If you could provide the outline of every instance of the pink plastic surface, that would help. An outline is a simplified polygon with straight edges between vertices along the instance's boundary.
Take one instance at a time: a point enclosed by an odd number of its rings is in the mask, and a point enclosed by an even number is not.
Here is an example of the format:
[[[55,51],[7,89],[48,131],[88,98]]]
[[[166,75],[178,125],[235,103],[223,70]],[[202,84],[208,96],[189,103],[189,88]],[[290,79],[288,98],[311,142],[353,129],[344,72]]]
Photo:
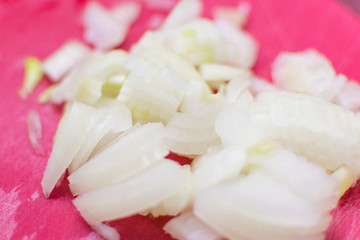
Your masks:
[[[45,199],[42,193],[40,183],[47,159],[51,151],[52,141],[61,113],[61,108],[51,105],[37,105],[36,99],[40,91],[50,84],[45,80],[27,101],[20,100],[16,92],[21,85],[23,76],[23,59],[31,55],[43,59],[68,39],[82,39],[81,12],[87,1],[81,0],[12,0],[0,0],[0,6],[0,140],[0,239],[88,239],[102,239],[91,230],[78,214],[71,201],[72,197],[66,182],[52,194],[50,199]],[[331,0],[252,0],[252,11],[247,29],[252,33],[261,45],[259,61],[254,70],[261,76],[269,78],[270,64],[278,52],[284,50],[302,50],[309,47],[317,48],[332,60],[337,71],[345,74],[354,79],[360,79],[359,61],[360,57],[360,22],[355,15],[338,3]],[[327,240],[360,240],[360,187],[358,183],[353,189],[349,190],[339,203],[338,208],[333,211],[334,219],[328,232]],[[153,240],[172,239],[162,231],[162,227],[168,218],[164,217],[157,220],[139,216],[110,223],[120,231],[123,240]],[[34,154],[27,136],[26,117],[30,109],[36,109],[42,118],[44,153]],[[142,16],[133,27],[124,47],[128,48],[149,26],[152,14],[165,15],[165,11],[154,11],[144,10]],[[233,0],[205,1],[205,15],[210,17],[211,9],[216,5],[234,5],[239,1]],[[110,6],[116,1],[105,1]]]

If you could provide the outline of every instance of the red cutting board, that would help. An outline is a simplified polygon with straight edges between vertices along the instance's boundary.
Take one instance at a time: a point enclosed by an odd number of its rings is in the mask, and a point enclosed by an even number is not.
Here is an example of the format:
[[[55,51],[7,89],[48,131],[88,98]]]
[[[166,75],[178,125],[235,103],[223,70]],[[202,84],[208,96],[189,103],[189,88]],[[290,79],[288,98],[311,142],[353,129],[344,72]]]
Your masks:
[[[79,215],[71,202],[71,197],[66,182],[52,194],[50,199],[45,199],[42,193],[40,183],[47,159],[51,151],[52,141],[62,108],[50,105],[38,105],[35,100],[40,91],[50,84],[46,80],[26,102],[18,98],[16,91],[21,85],[23,74],[23,60],[26,56],[33,55],[43,59],[69,38],[82,39],[81,12],[87,0],[0,0],[0,7],[0,101],[0,239],[76,239],[89,240],[101,238],[89,228]],[[278,52],[284,50],[300,50],[310,47],[317,48],[331,59],[337,71],[356,79],[360,79],[360,69],[357,64],[360,57],[360,22],[355,15],[338,3],[331,0],[251,0],[252,8],[248,29],[252,33],[261,45],[259,61],[254,70],[261,76],[269,78],[270,64]],[[360,184],[356,184],[340,201],[338,208],[333,211],[334,218],[326,238],[332,240],[360,240]],[[155,221],[145,217],[136,216],[112,223],[119,231],[123,240],[172,239],[160,229],[168,218],[164,217]],[[35,109],[40,113],[43,126],[43,137],[44,153],[36,155],[32,151],[27,137],[26,116],[30,109]],[[166,15],[165,11],[151,11],[145,8],[141,17],[132,29],[124,47],[128,48],[149,26],[149,19],[153,14]],[[235,5],[238,1],[234,0],[210,1],[205,1],[205,15],[210,17],[211,9],[216,5]],[[116,1],[106,1],[107,6]]]

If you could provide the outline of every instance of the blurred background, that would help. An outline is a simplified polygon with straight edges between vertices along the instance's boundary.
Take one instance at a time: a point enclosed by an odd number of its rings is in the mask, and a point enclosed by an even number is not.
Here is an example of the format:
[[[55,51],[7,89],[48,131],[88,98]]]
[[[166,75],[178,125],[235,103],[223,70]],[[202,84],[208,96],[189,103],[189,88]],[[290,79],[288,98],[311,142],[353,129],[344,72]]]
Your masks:
[[[358,0],[339,0],[341,1],[348,5],[348,6],[356,12],[360,14],[360,1]]]

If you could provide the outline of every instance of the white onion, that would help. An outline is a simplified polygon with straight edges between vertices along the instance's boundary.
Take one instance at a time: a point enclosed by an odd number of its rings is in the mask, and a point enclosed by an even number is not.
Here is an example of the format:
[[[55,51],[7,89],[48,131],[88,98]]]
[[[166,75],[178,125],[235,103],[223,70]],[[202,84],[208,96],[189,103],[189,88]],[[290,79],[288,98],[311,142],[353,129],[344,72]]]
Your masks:
[[[81,85],[83,81],[90,78],[94,81],[100,81],[103,85],[108,77],[116,74],[127,74],[127,70],[122,66],[128,58],[128,54],[122,50],[114,50],[105,54],[99,52],[95,52],[88,57],[82,64],[68,74],[58,87],[55,88],[51,96],[52,102],[57,103],[61,103],[65,101],[72,101],[78,93]],[[99,96],[101,89],[95,84],[96,92],[88,91],[85,95],[85,99],[93,99],[97,100]],[[93,88],[89,87],[90,91]],[[86,97],[86,94],[91,95]],[[92,96],[93,93],[96,96]],[[91,101],[92,104],[94,101]]]
[[[346,79],[336,77],[336,74],[330,61],[323,55],[313,49],[308,49],[304,51],[292,53],[286,52],[280,54],[275,60],[272,67],[272,76],[274,83],[283,89],[296,92],[309,94],[315,96],[331,101],[339,91],[344,84]]]
[[[42,139],[42,126],[40,117],[37,111],[33,110],[30,110],[28,114],[27,120],[28,136],[32,147],[34,151],[38,154],[43,152]]]
[[[48,197],[55,186],[58,180],[68,167],[78,151],[83,141],[85,140],[94,117],[95,109],[89,106],[76,102],[74,102],[65,113],[58,128],[52,151],[46,166],[41,184],[43,189],[44,195]]]
[[[250,160],[250,162],[260,168],[274,179],[286,186],[293,192],[309,202],[318,209],[322,209],[326,212],[330,211],[336,205],[337,199],[337,183],[335,178],[325,172],[325,169],[318,165],[308,162],[305,158],[297,156],[291,152],[285,149],[279,148],[269,152],[266,154],[257,154],[256,160]]]
[[[221,139],[221,141],[224,146],[235,145],[245,150],[262,140],[268,138],[268,135],[264,128],[259,127],[256,123],[255,124],[249,116],[245,113],[240,110],[235,106],[231,105],[221,111],[215,122],[215,130]]]
[[[225,180],[231,179],[239,175],[244,165],[245,165],[246,157],[243,150],[239,148],[235,147],[226,147],[216,151],[207,153],[198,158],[193,161],[192,166],[193,170],[194,192],[195,194],[199,191],[214,185]]]
[[[169,153],[163,141],[166,135],[165,129],[161,123],[150,123],[142,126],[137,125],[126,131],[117,138],[113,144],[103,151],[92,158],[88,162],[71,174],[68,178],[71,190],[74,195],[102,188],[120,182],[149,167],[159,161]],[[151,136],[151,141],[147,140],[147,136]]]
[[[184,178],[183,187],[176,192],[164,199],[159,203],[155,206],[152,207],[146,212],[151,213],[152,216],[156,217],[162,215],[168,215],[173,216],[177,215],[189,207],[189,204],[191,204],[192,198],[193,182],[191,174],[189,170],[186,180]]]
[[[245,76],[241,78],[235,78],[230,81],[229,82],[225,87],[225,98],[228,104],[236,103],[244,92],[246,92],[249,87],[251,83],[251,78],[246,76]]]
[[[226,21],[220,21],[220,20],[215,22],[215,23],[227,41],[227,43],[225,43],[226,49],[228,56],[226,60],[228,63],[236,65],[241,67],[248,68],[254,66],[256,60],[258,55],[258,45],[254,38],[248,33],[244,31],[237,28],[231,24]]]
[[[173,117],[166,126],[168,133],[166,140],[170,150],[171,151],[184,155],[196,155],[205,153],[207,149],[211,146],[219,144],[220,140],[215,132],[215,120],[217,116],[224,104],[224,100],[220,98],[216,101],[208,103],[203,103],[201,92],[202,86],[200,82],[196,82],[193,86],[192,91],[184,97],[180,108],[181,112],[175,113]]]
[[[242,27],[242,28],[246,25],[251,10],[251,6],[250,2],[241,2],[235,7],[231,7],[219,6],[214,8],[213,13],[213,14],[215,21],[227,21],[237,27]]]
[[[164,21],[161,27],[163,29],[173,28],[174,27],[187,22],[197,17],[199,17],[203,9],[203,5],[201,1],[199,0],[182,0],[177,3],[177,4],[172,10]]]
[[[138,16],[140,11],[140,7],[135,3],[127,3],[116,7],[111,11],[96,2],[89,2],[86,6],[84,12],[83,21],[85,29],[84,37],[89,43],[93,44],[96,48],[106,50],[113,48],[119,45],[124,41],[129,27],[135,21]]]
[[[194,210],[195,215],[222,235],[230,239],[238,239],[261,240],[265,239],[272,240],[303,239],[323,239],[322,233],[329,224],[331,219],[330,214],[325,214],[314,207],[265,174],[259,171],[255,171],[250,174],[236,181],[218,186],[199,192],[195,198],[194,205]]]
[[[89,136],[91,136],[84,141],[69,167],[70,174],[83,165],[88,159],[96,145],[107,133],[112,132],[120,132],[130,128],[132,125],[131,111],[128,108],[120,103],[116,103],[114,99],[113,105],[112,103],[107,109],[103,107],[97,110],[95,114],[93,123],[89,131]]]
[[[154,206],[169,196],[183,188],[190,171],[189,166],[181,166],[173,161],[164,159],[140,174],[139,174],[128,180],[96,191],[85,193],[76,198],[73,202],[81,214],[89,215],[99,221],[106,221],[130,216]]]
[[[354,111],[358,111],[360,108],[360,88],[359,84],[353,81],[347,81],[338,93],[335,99],[335,103],[347,109]]]
[[[85,59],[90,53],[90,49],[85,45],[78,41],[74,40],[67,42],[61,46],[58,50],[45,59],[42,64],[42,68],[45,74],[54,82],[58,81],[67,73]]]
[[[125,103],[132,111],[134,120],[142,123],[149,122],[161,121],[165,123],[170,120],[177,110],[183,97],[189,88],[187,82],[173,70],[170,66],[166,66],[158,71],[150,66],[153,64],[143,59],[135,57],[131,57],[125,66],[131,70],[131,72],[121,89],[118,98],[121,102]]]
[[[195,216],[192,212],[185,212],[166,223],[163,229],[167,232],[174,238],[180,240],[220,240],[224,238],[212,229]]]
[[[356,174],[360,173],[359,168],[356,164],[359,154],[359,142],[360,122],[353,112],[343,109],[338,106],[315,97],[300,94],[285,92],[266,92],[260,94],[252,107],[252,119],[270,132],[271,136],[278,140],[288,148],[298,154],[306,156],[309,160],[317,163],[329,170],[335,170],[343,164],[352,164],[351,168]]]

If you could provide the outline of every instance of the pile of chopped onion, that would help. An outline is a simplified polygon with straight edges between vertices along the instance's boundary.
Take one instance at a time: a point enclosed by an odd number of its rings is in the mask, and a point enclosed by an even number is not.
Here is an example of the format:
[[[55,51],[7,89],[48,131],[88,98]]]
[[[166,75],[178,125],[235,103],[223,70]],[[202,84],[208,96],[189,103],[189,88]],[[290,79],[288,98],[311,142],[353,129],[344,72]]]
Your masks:
[[[93,50],[79,42],[70,41],[41,63],[34,59],[27,59],[25,81],[21,92],[30,94],[43,73],[56,83],[39,96],[39,102],[66,103],[42,181],[43,192],[48,198],[67,170],[70,189],[74,197],[73,203],[88,224],[106,239],[120,239],[119,233],[102,222],[139,214],[156,216],[165,215],[176,216],[165,225],[164,230],[179,240],[220,239],[276,240],[287,239],[322,239],[331,219],[330,211],[336,206],[338,200],[360,175],[360,119],[354,111],[360,110],[360,86],[343,75],[336,73],[330,61],[323,55],[313,49],[292,53],[280,53],[272,65],[272,83],[257,76],[251,69],[256,61],[259,47],[256,41],[244,28],[251,7],[247,2],[234,8],[222,7],[214,9],[214,21],[200,17],[203,6],[201,0],[182,0],[173,9],[157,30],[146,32],[130,51],[110,50],[124,42],[127,30],[141,11],[136,3],[128,3],[108,9],[95,2],[88,3],[84,11],[85,40],[102,51]],[[32,145],[37,148],[41,133],[40,119],[33,111],[29,113],[29,135]],[[193,158],[192,164],[183,166],[167,158],[170,152]]]

